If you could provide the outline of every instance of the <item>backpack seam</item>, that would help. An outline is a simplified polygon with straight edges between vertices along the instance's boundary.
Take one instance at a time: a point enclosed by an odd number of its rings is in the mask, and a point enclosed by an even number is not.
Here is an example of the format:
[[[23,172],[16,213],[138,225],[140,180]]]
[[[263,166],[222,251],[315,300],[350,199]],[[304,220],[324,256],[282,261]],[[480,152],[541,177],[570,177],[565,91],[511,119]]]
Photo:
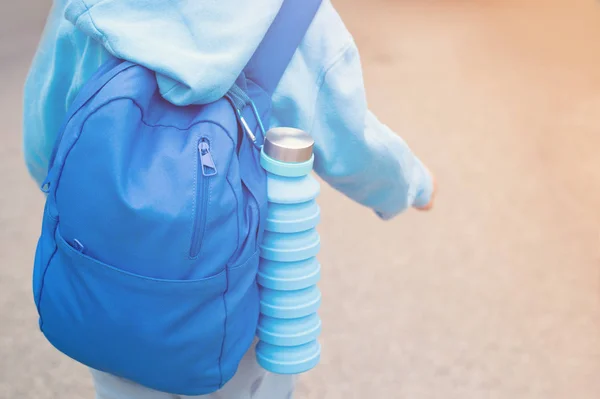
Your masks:
[[[222,361],[225,347],[225,343],[227,335],[227,327],[228,323],[229,315],[226,297],[230,287],[229,270],[226,266],[226,288],[223,294],[223,302],[225,314],[223,328],[223,337],[221,347],[218,364],[219,366],[219,390],[224,386],[222,365]]]
[[[37,304],[37,309],[40,320],[40,324],[39,329],[43,332],[44,319],[41,314],[42,301],[43,295],[44,286],[45,286],[46,275],[49,269],[50,265],[58,250],[58,246],[56,242],[56,233],[58,226],[57,222],[54,229],[53,228],[53,233],[54,249],[45,266],[41,279]]]

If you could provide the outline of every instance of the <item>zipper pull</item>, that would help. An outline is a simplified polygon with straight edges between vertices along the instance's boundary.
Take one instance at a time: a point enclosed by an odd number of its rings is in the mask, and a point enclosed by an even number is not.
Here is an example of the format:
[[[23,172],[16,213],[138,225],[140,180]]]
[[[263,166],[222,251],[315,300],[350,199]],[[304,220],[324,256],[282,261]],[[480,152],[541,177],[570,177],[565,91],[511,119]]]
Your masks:
[[[210,151],[210,146],[208,142],[202,139],[198,147],[200,154],[200,159],[202,168],[202,172],[203,176],[207,176],[208,177],[216,175],[217,171],[215,163]]]

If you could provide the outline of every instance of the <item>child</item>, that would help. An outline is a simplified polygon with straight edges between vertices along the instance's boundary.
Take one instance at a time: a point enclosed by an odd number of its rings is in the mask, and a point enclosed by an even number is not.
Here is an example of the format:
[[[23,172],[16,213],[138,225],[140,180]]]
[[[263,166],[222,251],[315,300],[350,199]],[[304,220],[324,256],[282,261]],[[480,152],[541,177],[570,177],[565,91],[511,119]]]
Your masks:
[[[31,174],[40,183],[45,177],[52,148],[68,108],[81,87],[106,60],[116,57],[134,62],[154,71],[162,96],[175,105],[206,104],[221,98],[233,84],[261,41],[280,8],[283,0],[238,1],[234,0],[155,0],[148,2],[137,0],[55,0],[44,34],[25,87],[24,141],[26,161]],[[329,1],[324,1],[274,94],[271,126],[293,126],[310,132],[315,138],[315,171],[328,183],[352,199],[372,209],[383,219],[390,219],[409,207],[428,210],[433,204],[434,186],[431,175],[400,138],[384,125],[368,110],[358,52],[351,36]],[[294,377],[270,374],[258,367],[251,350],[243,360],[236,375],[222,390],[203,397],[228,399],[251,398],[292,398]],[[179,396],[157,392],[111,375],[93,370],[98,399],[175,399]]]

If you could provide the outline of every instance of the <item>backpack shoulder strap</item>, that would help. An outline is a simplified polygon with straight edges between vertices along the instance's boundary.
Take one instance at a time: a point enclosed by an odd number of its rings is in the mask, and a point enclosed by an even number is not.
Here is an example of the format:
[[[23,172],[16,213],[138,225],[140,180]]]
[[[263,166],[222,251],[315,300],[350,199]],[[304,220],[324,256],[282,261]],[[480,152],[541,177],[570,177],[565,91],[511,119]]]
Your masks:
[[[323,0],[285,0],[280,10],[265,36],[244,70],[246,76],[260,86],[270,94],[274,92],[289,63],[302,40]]]

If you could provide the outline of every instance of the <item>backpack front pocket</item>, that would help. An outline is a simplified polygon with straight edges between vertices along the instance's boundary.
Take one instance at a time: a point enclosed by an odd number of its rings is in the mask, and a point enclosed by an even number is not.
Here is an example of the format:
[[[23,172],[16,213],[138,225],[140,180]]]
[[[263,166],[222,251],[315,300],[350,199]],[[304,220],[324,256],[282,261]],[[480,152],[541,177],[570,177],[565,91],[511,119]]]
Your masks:
[[[86,256],[84,247],[75,239],[67,240],[60,235],[60,225],[56,231],[57,250],[47,266],[39,303],[42,331],[57,349],[87,366],[122,377],[161,391],[189,395],[205,394],[219,389],[222,381],[220,366],[226,324],[225,293],[227,286],[227,271],[199,280],[164,280],[136,275]]]

